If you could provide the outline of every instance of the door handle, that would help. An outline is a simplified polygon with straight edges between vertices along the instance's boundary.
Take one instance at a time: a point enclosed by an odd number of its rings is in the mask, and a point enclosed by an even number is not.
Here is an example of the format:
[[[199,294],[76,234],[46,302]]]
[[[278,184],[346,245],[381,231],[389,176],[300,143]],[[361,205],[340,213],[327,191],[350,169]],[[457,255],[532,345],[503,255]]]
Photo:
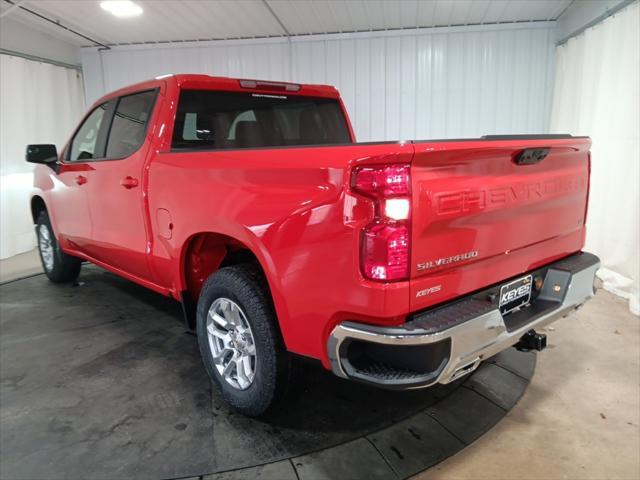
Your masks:
[[[81,175],[77,175],[75,178],[75,183],[78,185],[82,185],[88,182],[86,177]]]
[[[130,189],[138,186],[138,180],[130,176],[127,176],[120,181],[121,186],[122,186],[127,189]]]

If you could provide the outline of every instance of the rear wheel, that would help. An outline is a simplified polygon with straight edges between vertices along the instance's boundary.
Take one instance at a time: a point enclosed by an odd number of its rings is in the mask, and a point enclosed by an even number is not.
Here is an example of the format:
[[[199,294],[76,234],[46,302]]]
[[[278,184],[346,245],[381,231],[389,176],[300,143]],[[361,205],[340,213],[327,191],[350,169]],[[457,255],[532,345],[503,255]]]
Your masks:
[[[257,416],[266,412],[282,398],[289,382],[290,362],[278,330],[276,317],[264,279],[258,269],[251,265],[237,265],[223,268],[210,276],[202,288],[197,308],[197,331],[199,346],[206,369],[228,403],[242,414],[249,416]]]
[[[57,283],[68,282],[75,280],[79,275],[81,268],[81,260],[65,253],[60,248],[51,226],[50,220],[46,211],[41,211],[37,218],[36,229],[39,253],[44,271],[50,281]]]

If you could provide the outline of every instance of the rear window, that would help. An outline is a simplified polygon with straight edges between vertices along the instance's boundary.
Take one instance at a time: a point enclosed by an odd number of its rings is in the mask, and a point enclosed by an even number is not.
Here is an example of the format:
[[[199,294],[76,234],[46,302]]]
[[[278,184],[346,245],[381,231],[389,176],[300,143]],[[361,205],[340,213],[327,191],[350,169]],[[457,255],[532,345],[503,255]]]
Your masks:
[[[338,100],[331,99],[271,94],[225,92],[201,90],[183,90],[180,95],[172,141],[172,149],[216,149],[249,148],[351,143],[348,127]]]

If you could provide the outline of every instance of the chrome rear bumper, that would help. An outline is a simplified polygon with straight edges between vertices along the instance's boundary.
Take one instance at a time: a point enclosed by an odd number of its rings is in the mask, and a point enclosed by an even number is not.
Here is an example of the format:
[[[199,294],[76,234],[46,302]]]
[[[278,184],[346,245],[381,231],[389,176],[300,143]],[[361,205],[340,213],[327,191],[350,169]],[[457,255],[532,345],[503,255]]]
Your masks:
[[[594,295],[594,276],[600,264],[597,257],[584,251],[529,273],[544,278],[543,287],[527,307],[503,316],[497,306],[495,295],[498,285],[426,312],[413,315],[407,323],[397,327],[378,327],[347,321],[335,327],[329,337],[327,347],[332,370],[337,376],[397,389],[418,388],[440,383],[448,383],[476,369],[481,362],[517,343],[524,333],[532,329],[541,328],[577,308]]]

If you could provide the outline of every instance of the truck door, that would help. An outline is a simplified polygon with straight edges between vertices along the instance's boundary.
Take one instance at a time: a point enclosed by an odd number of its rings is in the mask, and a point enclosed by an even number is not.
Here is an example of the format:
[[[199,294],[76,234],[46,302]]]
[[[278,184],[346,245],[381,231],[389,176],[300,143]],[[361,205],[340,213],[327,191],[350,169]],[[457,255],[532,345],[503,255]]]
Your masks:
[[[148,236],[146,220],[144,190],[142,186],[145,161],[150,148],[147,138],[149,121],[158,91],[154,89],[123,96],[115,100],[111,108],[110,125],[106,146],[104,161],[91,163],[94,169],[92,181],[88,185],[87,191],[93,227],[90,244],[86,248],[92,257],[109,265],[144,280],[152,280],[147,256],[148,252]]]
[[[51,197],[52,208],[50,210],[54,227],[54,231],[63,245],[74,250],[85,252],[87,245],[90,240],[92,226],[88,201],[87,190],[93,175],[93,161],[103,156],[108,123],[106,119],[108,115],[109,102],[105,102],[92,110],[85,118],[77,130],[65,152],[63,153],[56,177]]]

